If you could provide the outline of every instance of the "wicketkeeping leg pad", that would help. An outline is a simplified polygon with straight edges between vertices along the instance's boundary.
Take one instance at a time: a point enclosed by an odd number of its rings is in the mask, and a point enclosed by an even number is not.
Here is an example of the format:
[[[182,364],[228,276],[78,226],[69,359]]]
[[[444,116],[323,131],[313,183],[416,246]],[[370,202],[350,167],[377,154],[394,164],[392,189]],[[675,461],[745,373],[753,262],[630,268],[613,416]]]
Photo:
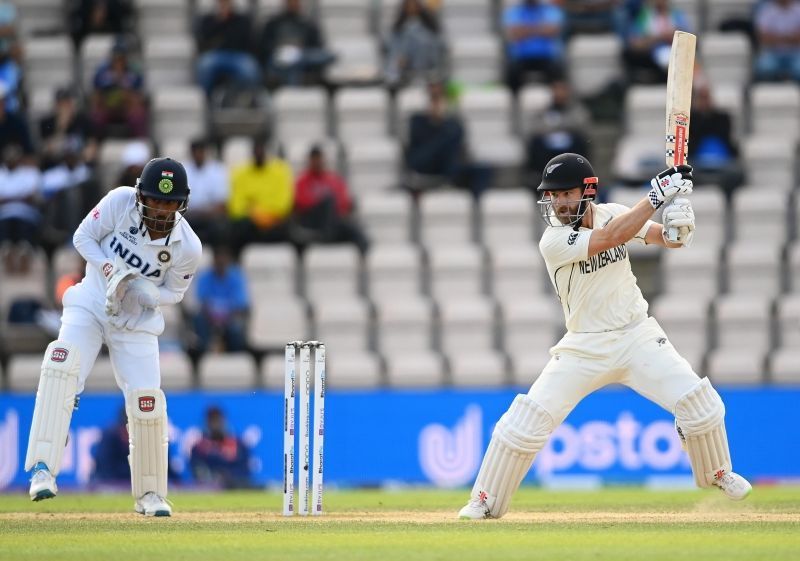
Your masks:
[[[675,411],[676,425],[685,445],[691,464],[696,484],[700,487],[709,487],[725,473],[729,473],[732,469],[731,461],[724,421],[725,408],[721,398],[707,378],[703,378],[697,385],[678,400]]]
[[[80,370],[80,358],[78,348],[68,342],[57,340],[50,343],[45,352],[37,393],[25,464],[26,471],[31,469],[39,462],[44,462],[54,476],[59,472],[75,402]]]
[[[167,494],[168,444],[168,429],[166,401],[163,391],[159,389],[141,389],[128,392],[126,396],[126,405],[129,433],[129,458],[133,496],[138,499],[148,492],[154,492],[165,498]]]
[[[508,410],[497,423],[472,491],[473,498],[484,498],[493,518],[499,518],[507,512],[513,495],[531,466],[537,452],[543,447],[554,428],[554,422],[550,413],[527,395],[519,394],[514,400]]]

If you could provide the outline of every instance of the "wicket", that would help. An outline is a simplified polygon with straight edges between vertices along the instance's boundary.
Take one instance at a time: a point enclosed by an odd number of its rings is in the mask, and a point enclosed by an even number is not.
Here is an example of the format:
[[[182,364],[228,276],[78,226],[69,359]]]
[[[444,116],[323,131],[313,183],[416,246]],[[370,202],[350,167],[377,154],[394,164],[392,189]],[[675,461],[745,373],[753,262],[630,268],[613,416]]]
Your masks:
[[[283,516],[292,516],[296,512],[303,517],[309,514],[309,472],[313,469],[311,480],[312,496],[312,515],[322,515],[324,449],[324,407],[326,384],[325,345],[318,341],[292,341],[285,346],[284,423],[283,490]],[[300,429],[301,468],[298,474],[299,507],[295,508],[295,480],[296,462],[295,439],[296,418],[295,397],[298,387],[296,366],[299,361],[301,376],[299,387]],[[314,357],[314,396],[313,443],[311,437],[311,414],[312,350]],[[310,454],[313,445],[313,462]]]

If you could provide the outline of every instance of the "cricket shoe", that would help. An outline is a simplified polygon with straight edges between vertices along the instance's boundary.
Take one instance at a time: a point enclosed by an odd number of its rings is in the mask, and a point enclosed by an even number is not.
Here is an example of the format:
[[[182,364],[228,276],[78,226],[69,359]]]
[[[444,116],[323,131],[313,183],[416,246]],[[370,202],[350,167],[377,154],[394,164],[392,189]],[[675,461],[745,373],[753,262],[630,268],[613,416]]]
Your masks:
[[[715,480],[714,484],[718,486],[730,500],[743,500],[749,495],[752,490],[751,484],[743,477],[733,472],[727,473],[722,472]]]
[[[475,520],[491,518],[490,510],[484,499],[478,498],[470,500],[459,512],[459,519]]]
[[[171,516],[172,509],[166,499],[153,492],[149,492],[145,494],[135,502],[135,511],[146,516],[165,517]]]
[[[55,478],[51,473],[46,464],[42,462],[38,462],[34,467],[31,479],[31,484],[29,492],[32,501],[38,501],[55,497],[58,491]]]

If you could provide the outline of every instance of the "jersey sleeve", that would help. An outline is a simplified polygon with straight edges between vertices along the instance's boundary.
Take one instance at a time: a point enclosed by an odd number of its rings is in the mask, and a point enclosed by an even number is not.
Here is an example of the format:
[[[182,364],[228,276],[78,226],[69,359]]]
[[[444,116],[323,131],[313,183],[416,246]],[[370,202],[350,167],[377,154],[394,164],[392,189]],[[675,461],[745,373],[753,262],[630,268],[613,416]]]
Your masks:
[[[589,241],[593,230],[581,230],[577,231],[566,227],[549,227],[542,236],[539,246],[541,254],[550,267],[556,268],[569,263],[586,260],[588,256]]]
[[[181,255],[174,265],[167,270],[164,281],[159,288],[160,296],[160,304],[175,304],[181,302],[190,285],[199,265],[202,254],[202,246],[197,236],[193,235],[185,238],[182,242],[182,250]]]
[[[100,246],[100,241],[114,229],[117,222],[129,209],[128,207],[133,190],[129,188],[118,188],[111,191],[101,199],[95,208],[91,210],[78,227],[73,237],[73,244],[76,249],[88,263],[101,270],[104,262],[108,261]]]

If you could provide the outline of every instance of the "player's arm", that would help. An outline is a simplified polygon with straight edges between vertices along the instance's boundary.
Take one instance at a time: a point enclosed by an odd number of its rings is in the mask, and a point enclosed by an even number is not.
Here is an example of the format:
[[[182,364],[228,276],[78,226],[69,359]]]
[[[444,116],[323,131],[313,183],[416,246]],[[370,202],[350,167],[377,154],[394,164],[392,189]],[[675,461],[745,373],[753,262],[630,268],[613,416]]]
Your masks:
[[[683,247],[683,244],[670,242],[665,239],[664,234],[664,229],[663,225],[656,223],[652,223],[648,229],[645,238],[646,245],[657,245],[668,248],[678,248]]]
[[[675,197],[686,195],[692,192],[692,168],[688,165],[680,165],[663,171],[651,180],[651,189],[646,196],[628,211],[616,216],[602,228],[595,228],[589,241],[588,255],[591,256],[630,241],[645,225],[656,210]],[[647,244],[651,242],[645,237]]]
[[[185,293],[188,289],[199,265],[202,253],[202,247],[198,239],[188,237],[182,242],[183,252],[179,260],[171,267],[166,271],[164,283],[159,288],[159,303],[163,305],[166,304],[176,304],[182,301]]]

